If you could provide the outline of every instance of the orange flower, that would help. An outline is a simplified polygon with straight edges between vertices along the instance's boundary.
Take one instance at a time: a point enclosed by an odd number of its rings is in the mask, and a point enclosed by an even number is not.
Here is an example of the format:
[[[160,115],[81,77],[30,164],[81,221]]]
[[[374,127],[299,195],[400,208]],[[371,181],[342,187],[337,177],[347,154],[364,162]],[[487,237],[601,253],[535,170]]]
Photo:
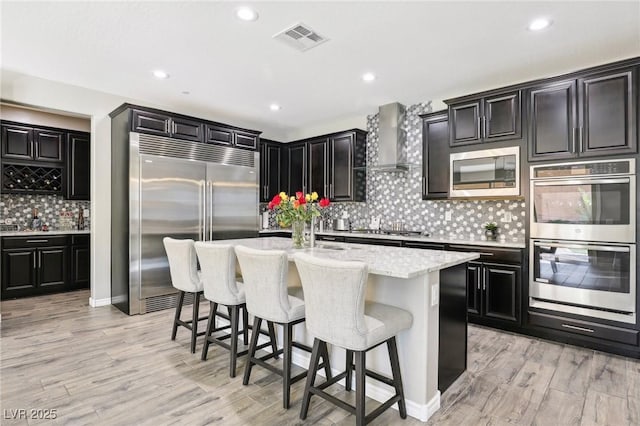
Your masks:
[[[293,205],[294,208],[297,209],[300,207],[300,202],[298,200],[294,200]]]

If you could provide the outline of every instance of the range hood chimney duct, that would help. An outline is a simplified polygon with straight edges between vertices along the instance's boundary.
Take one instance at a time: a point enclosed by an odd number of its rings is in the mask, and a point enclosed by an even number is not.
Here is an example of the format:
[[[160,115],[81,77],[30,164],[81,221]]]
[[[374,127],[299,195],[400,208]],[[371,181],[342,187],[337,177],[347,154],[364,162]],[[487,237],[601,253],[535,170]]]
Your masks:
[[[374,170],[391,172],[406,171],[410,168],[407,162],[407,136],[406,131],[402,126],[405,118],[406,110],[405,106],[397,102],[384,105],[379,107],[379,125],[378,134],[379,138],[378,157],[378,165],[371,168]]]

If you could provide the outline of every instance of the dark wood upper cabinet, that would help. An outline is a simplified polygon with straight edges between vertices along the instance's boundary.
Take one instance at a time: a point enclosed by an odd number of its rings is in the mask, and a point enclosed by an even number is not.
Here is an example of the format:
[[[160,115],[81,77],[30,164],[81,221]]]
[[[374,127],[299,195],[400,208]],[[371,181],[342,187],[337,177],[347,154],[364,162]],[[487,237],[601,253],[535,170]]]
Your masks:
[[[55,162],[64,162],[64,142],[65,136],[64,132],[39,129],[35,128],[34,131],[34,160],[38,161]]]
[[[274,142],[262,139],[260,149],[261,155],[260,192],[260,198],[261,202],[267,202],[271,200],[275,194],[288,189],[281,185],[281,172],[282,168],[281,155],[281,144]]]
[[[307,180],[308,167],[307,162],[307,144],[305,143],[288,146],[287,153],[287,168],[288,194],[294,194],[298,191],[307,192]]]
[[[357,129],[341,132],[281,145],[282,159],[281,164],[285,172],[281,176],[282,187],[290,194],[300,191],[307,193],[317,192],[320,197],[326,197],[334,201],[366,201],[366,132]]]
[[[205,143],[214,143],[223,145],[227,145],[231,146],[233,143],[233,132],[229,129],[217,126],[206,124],[206,136]]]
[[[43,162],[57,162],[59,163],[64,161],[64,144],[65,132],[52,129],[43,129],[11,124],[2,124],[2,158],[13,160],[21,160]]]
[[[157,135],[190,141],[232,146],[255,151],[259,149],[259,138],[260,132],[228,125],[170,112],[126,104],[124,104],[109,114],[112,118],[125,111],[130,110],[132,115],[129,115],[131,130],[135,132]]]
[[[14,125],[2,125],[2,158],[11,159],[32,160],[34,156],[33,141],[33,128],[24,126]]]
[[[309,157],[308,164],[308,187],[306,191],[307,193],[317,192],[320,197],[328,196],[329,192],[329,144],[327,138],[321,138],[321,139],[310,141],[307,148]]]
[[[66,198],[78,200],[90,200],[90,137],[89,133],[69,133],[67,136],[66,151],[66,174],[67,178],[66,185]]]
[[[636,123],[637,119],[637,107],[634,95],[634,89],[637,85],[637,71],[631,68],[616,72],[593,75],[578,80],[579,118],[579,151],[582,156],[589,156],[613,154],[635,153],[637,149]]]
[[[566,81],[536,86],[528,90],[528,108],[529,122],[528,137],[530,160],[538,159],[540,160],[570,158],[576,157],[575,130],[577,117],[576,112],[576,84],[575,80]]]
[[[192,120],[177,117],[171,119],[171,124],[170,128],[171,137],[197,142],[202,142],[203,140],[204,125],[200,122]]]
[[[449,108],[450,130],[450,146],[457,146],[521,138],[521,99],[520,90],[490,95],[480,98],[451,104]]]
[[[536,86],[528,90],[528,97],[530,161],[573,158],[591,156],[601,156],[633,153],[637,152],[637,100],[636,95],[638,74],[635,66],[599,72],[575,79]]]
[[[259,136],[257,134],[253,134],[240,132],[235,132],[235,146],[253,150],[257,149]]]
[[[132,112],[132,131],[137,132],[152,134],[169,137],[170,135],[170,116],[147,111],[138,110],[134,109]]]
[[[477,143],[481,141],[481,101],[450,106],[451,128],[451,145],[456,146]]]
[[[520,91],[485,98],[483,104],[484,115],[483,116],[483,136],[486,141],[495,141],[509,139],[517,139],[521,138],[521,102]]]
[[[449,151],[449,124],[447,111],[441,111],[421,116],[423,120],[423,141],[422,196],[423,199],[440,199],[448,197],[449,185]]]
[[[333,201],[354,201],[354,160],[355,138],[353,133],[345,134],[330,138],[330,170],[331,180],[329,184],[329,193],[324,195],[329,197]]]

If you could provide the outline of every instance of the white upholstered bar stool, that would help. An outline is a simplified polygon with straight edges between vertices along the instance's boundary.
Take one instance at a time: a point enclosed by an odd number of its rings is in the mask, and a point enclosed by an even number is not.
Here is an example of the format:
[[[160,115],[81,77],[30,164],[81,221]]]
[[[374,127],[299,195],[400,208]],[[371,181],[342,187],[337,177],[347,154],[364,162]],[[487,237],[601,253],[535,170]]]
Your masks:
[[[204,332],[198,333],[198,321],[207,319],[207,317],[199,318],[199,306],[200,296],[203,292],[203,285],[200,279],[197,269],[197,258],[194,246],[194,241],[190,239],[177,239],[165,237],[163,241],[169,263],[170,274],[173,287],[180,291],[173,326],[171,340],[175,340],[178,326],[183,326],[191,331],[191,353],[195,353],[196,342],[197,336],[205,334]],[[193,295],[193,314],[191,320],[181,321],[180,316],[184,301],[185,293],[189,293]]]
[[[236,377],[236,364],[237,358],[246,354],[247,350],[238,352],[238,336],[242,333],[244,345],[248,345],[249,336],[248,315],[245,300],[244,284],[236,280],[236,257],[232,245],[215,244],[200,242],[196,242],[195,247],[201,269],[201,278],[204,285],[204,297],[210,301],[210,310],[201,359],[206,360],[210,342],[230,350],[230,377]],[[229,326],[215,327],[215,316],[220,316],[229,320]],[[230,312],[228,317],[218,311],[220,305],[226,306]],[[230,333],[214,337],[212,333],[231,328]],[[240,314],[243,319],[243,329],[239,330]],[[273,343],[273,350],[276,350],[275,339],[271,339]],[[273,326],[269,331],[273,333]],[[229,339],[229,344],[224,340]]]
[[[302,372],[291,378],[291,356],[293,347],[311,352],[311,347],[293,341],[293,326],[305,321],[305,306],[301,288],[289,289],[287,285],[288,273],[288,260],[286,252],[275,250],[258,250],[242,246],[236,246],[235,250],[242,273],[246,297],[246,304],[248,312],[254,316],[254,320],[248,356],[243,379],[243,384],[248,385],[253,364],[257,364],[283,377],[283,407],[288,409],[290,404],[290,385],[306,377],[307,371]],[[257,343],[261,324],[263,320],[270,324],[278,324],[283,326],[283,348],[269,354],[256,358]],[[328,354],[325,350],[319,354],[323,359],[323,364],[319,367],[324,367],[327,378],[331,377]],[[283,368],[279,369],[265,361],[280,354],[283,354]]]
[[[406,417],[406,410],[395,336],[401,331],[409,328],[412,323],[412,314],[402,309],[387,305],[365,301],[365,294],[368,272],[366,264],[359,262],[348,262],[317,258],[303,253],[295,254],[295,260],[305,295],[306,314],[307,318],[306,325],[308,331],[314,338],[313,348],[300,416],[303,421],[306,417],[312,395],[317,395],[356,415],[356,425],[363,425],[369,422],[397,402],[401,419]],[[315,377],[318,368],[319,354],[326,352],[327,343],[346,349],[346,371],[319,385],[314,385]],[[371,377],[395,388],[395,395],[367,415],[365,411],[365,376]],[[366,369],[366,352],[383,343],[387,344],[391,365],[392,379]],[[353,357],[355,353],[356,398],[355,407],[325,392],[325,388],[345,378],[346,390],[350,392],[353,370]]]

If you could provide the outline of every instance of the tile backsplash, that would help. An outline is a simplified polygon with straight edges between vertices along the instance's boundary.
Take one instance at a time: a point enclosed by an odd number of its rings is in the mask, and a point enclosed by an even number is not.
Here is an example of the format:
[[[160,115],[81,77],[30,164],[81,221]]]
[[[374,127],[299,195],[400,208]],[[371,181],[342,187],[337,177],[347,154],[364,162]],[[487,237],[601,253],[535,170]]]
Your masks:
[[[30,229],[32,217],[32,212],[34,208],[38,208],[38,215],[41,219],[43,224],[47,224],[50,230],[56,230],[60,229],[61,221],[60,213],[65,212],[71,212],[73,220],[74,228],[77,221],[79,209],[90,209],[90,201],[85,201],[67,200],[63,196],[59,195],[25,194],[2,194],[0,197],[0,220],[5,221],[9,218],[13,224],[19,225],[19,230]],[[90,229],[91,215],[84,217],[85,229]]]
[[[431,102],[424,102],[407,107],[403,126],[407,135],[407,159],[411,166],[408,172],[383,172],[371,170],[367,171],[367,201],[363,203],[333,203],[323,214],[328,219],[342,217],[344,211],[352,219],[352,227],[367,227],[371,217],[381,217],[381,228],[390,228],[391,223],[401,221],[405,223],[405,228],[411,230],[428,231],[431,235],[452,238],[480,240],[484,238],[484,224],[491,221],[497,222],[499,238],[512,242],[524,242],[525,236],[526,205],[523,200],[422,200],[421,190],[422,136],[422,121],[418,115],[431,112]],[[378,115],[367,116],[367,166],[374,166],[378,164]],[[450,212],[451,218],[447,220],[447,212]],[[272,216],[271,225],[276,226]]]

